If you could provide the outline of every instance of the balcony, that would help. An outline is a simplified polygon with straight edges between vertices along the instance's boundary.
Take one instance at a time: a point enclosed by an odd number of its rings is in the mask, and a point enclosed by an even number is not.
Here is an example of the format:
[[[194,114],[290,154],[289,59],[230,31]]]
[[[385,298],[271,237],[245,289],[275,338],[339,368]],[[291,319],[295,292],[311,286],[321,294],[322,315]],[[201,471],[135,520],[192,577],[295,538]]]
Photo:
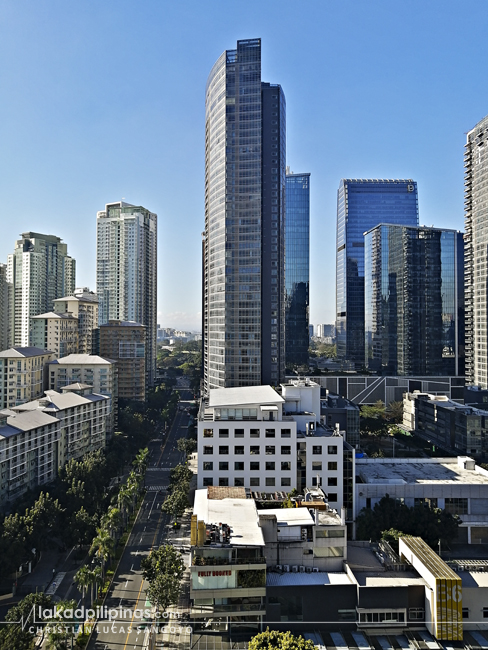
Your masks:
[[[242,615],[264,616],[266,612],[264,604],[252,603],[246,604],[244,603],[240,605],[214,605],[192,606],[190,610],[190,617],[212,617],[210,618],[217,617],[231,613],[238,613]]]
[[[265,565],[267,560],[263,557],[247,558],[238,558],[234,557],[230,558],[217,557],[209,556],[209,557],[196,554],[192,554],[192,566],[210,566],[214,567],[221,566],[238,565],[242,566],[245,565],[245,568],[251,568],[255,565]]]

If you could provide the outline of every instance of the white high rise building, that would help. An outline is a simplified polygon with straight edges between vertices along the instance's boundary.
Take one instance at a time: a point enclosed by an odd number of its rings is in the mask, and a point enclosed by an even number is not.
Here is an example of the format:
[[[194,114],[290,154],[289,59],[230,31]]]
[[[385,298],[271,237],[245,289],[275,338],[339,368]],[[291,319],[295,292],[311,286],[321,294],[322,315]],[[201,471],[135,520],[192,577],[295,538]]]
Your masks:
[[[59,237],[32,232],[24,232],[16,243],[14,253],[8,256],[7,263],[7,281],[12,283],[14,295],[13,342],[15,346],[30,346],[30,338],[31,320],[34,316],[53,310],[55,299],[73,293],[75,286],[75,260],[68,255],[67,246]]]
[[[7,281],[7,265],[0,263],[0,351],[4,350],[12,345],[13,304],[13,287],[11,283]]]
[[[136,206],[123,202],[107,204],[104,211],[97,212],[97,293],[99,300],[99,325],[114,321],[133,321],[146,326],[146,370],[148,387],[154,385],[156,373],[157,287],[157,215],[140,206]]]

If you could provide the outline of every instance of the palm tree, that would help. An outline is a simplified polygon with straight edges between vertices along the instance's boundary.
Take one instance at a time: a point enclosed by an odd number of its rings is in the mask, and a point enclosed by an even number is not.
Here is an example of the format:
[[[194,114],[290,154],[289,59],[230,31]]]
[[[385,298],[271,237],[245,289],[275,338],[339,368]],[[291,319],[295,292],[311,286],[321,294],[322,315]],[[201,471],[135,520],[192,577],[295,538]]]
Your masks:
[[[93,605],[93,587],[95,584],[95,598],[97,597],[98,589],[98,584],[102,582],[102,570],[100,566],[96,566],[91,572],[91,608]]]
[[[101,522],[101,526],[109,531],[109,532],[112,537],[112,532],[115,531],[115,538],[117,537],[117,533],[120,525],[121,517],[121,513],[119,509],[114,507],[111,507],[106,514],[102,517]]]
[[[90,550],[90,554],[94,554],[101,562],[102,572],[102,580],[104,575],[104,567],[105,563],[109,558],[114,546],[114,542],[107,529],[101,528],[97,528],[97,534],[92,543]]]
[[[78,571],[75,575],[74,578],[79,590],[81,587],[83,601],[84,601],[87,590],[92,585],[93,581],[92,571],[90,569],[87,565],[83,565]],[[84,635],[84,623],[85,621],[83,617],[82,625],[83,633]]]
[[[124,526],[127,522],[127,514],[128,508],[130,508],[132,504],[132,495],[129,490],[125,487],[121,487],[120,491],[119,491],[117,499],[118,505],[121,510],[123,514],[124,522]]]
[[[135,469],[139,474],[143,474],[147,468],[149,452],[148,448],[139,450],[139,451],[132,463]]]

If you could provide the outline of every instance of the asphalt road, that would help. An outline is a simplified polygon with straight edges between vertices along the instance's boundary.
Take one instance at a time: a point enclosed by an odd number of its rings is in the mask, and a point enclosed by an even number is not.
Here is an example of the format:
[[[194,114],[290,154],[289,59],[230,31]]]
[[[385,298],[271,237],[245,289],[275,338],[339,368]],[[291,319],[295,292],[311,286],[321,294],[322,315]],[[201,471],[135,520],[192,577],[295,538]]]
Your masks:
[[[148,554],[152,547],[156,547],[165,541],[168,529],[171,524],[170,516],[161,511],[161,507],[169,481],[169,470],[183,460],[184,455],[176,449],[176,440],[186,436],[190,417],[187,412],[179,410],[169,431],[162,440],[152,441],[149,445],[150,456],[146,476],[147,492],[105,603],[106,608],[118,609],[117,614],[113,613],[111,622],[108,616],[100,620],[88,646],[89,650],[130,650],[142,648],[144,640],[144,631],[141,627],[140,611],[149,608],[145,594],[146,583],[143,579],[140,566],[142,558]],[[192,397],[189,391],[180,391],[182,399]],[[180,406],[185,408],[188,404],[180,401]]]

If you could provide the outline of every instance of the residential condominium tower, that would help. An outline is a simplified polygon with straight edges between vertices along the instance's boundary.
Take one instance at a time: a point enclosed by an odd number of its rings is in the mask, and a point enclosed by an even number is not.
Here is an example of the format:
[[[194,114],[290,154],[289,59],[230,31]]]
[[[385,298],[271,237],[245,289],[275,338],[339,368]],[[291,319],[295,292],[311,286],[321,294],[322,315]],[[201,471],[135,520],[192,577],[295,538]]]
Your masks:
[[[205,188],[205,228],[203,248],[204,281],[203,286],[203,344],[205,393],[214,388],[269,384],[277,385],[283,379],[285,364],[284,329],[284,240],[285,198],[285,99],[281,86],[261,82],[261,39],[237,41],[237,48],[223,53],[212,68],[206,85]]]
[[[412,180],[342,179],[338,192],[337,215],[336,282],[336,340],[338,357],[352,361],[358,366],[364,366],[364,233],[381,223],[387,223],[414,226],[418,226],[418,207],[417,184]]]
[[[8,256],[7,265],[7,280],[12,283],[14,294],[14,318],[13,331],[14,345],[24,347],[30,345],[30,338],[31,320],[34,316],[45,313],[53,309],[55,299],[72,293],[75,287],[75,260],[68,255],[66,246],[59,237],[32,232],[24,232],[16,243],[14,253]]]
[[[135,206],[122,202],[106,204],[105,210],[97,213],[97,293],[99,300],[99,324],[103,325],[111,321],[133,321],[145,326],[146,337],[145,350],[147,386],[154,386],[156,371],[157,288],[157,215],[140,206]]]
[[[464,254],[462,233],[447,229],[381,224],[364,235],[365,272],[365,365],[369,370],[386,375],[416,375],[420,376],[441,375],[464,375]]]
[[[7,265],[0,263],[0,351],[7,349],[12,343],[12,332],[13,302],[13,285],[7,281]]]
[[[286,293],[285,312],[285,358],[287,364],[308,364],[309,332],[309,270],[310,248],[309,244],[310,222],[310,173],[294,174],[287,167],[286,180],[286,224],[285,247],[285,289]]]
[[[466,322],[466,384],[479,386],[484,389],[488,389],[488,322],[487,318],[488,300],[488,206],[488,115],[467,133],[467,142],[465,146],[465,262]]]

